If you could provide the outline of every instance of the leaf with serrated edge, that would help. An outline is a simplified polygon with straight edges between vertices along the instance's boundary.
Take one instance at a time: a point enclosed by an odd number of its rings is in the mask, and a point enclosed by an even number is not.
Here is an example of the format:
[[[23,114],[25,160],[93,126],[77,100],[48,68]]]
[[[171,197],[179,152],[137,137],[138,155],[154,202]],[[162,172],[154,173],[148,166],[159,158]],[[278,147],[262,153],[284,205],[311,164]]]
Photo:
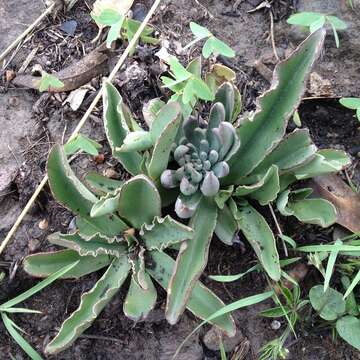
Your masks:
[[[323,28],[308,37],[289,58],[279,63],[275,68],[273,81],[270,90],[265,93],[259,100],[259,107],[252,120],[245,121],[240,127],[239,135],[240,133],[241,146],[235,155],[229,160],[230,170],[230,174],[225,178],[225,183],[236,183],[240,178],[250,174],[253,169],[274,149],[284,136],[288,120],[293,112],[298,106],[305,88],[305,82],[312,66],[320,53],[326,32]],[[250,144],[257,144],[255,147]]]
[[[129,289],[125,300],[123,306],[123,311],[126,316],[134,321],[140,321],[146,319],[149,313],[154,307],[156,303],[157,297],[157,292],[155,288],[149,275],[145,274],[147,285],[147,290],[145,290],[139,286],[132,276]]]
[[[116,211],[118,207],[121,188],[121,187],[117,189],[112,193],[109,193],[99,199],[93,206],[91,210],[90,215],[92,218],[101,216],[112,213]]]
[[[214,313],[224,307],[224,303],[212,292],[199,281],[197,281],[194,286],[187,303],[186,308],[196,316],[202,319],[206,319]],[[170,256],[163,252],[154,251],[149,252],[149,256],[152,261],[152,266],[146,270],[166,291],[168,289],[170,281],[175,265],[175,261]],[[210,321],[210,323],[214,324],[224,331],[225,331],[228,336],[234,336],[236,331],[234,320],[229,314],[226,314]]]
[[[95,218],[90,218],[90,212],[94,202],[98,200],[96,196],[91,193],[78,179],[73,172],[67,161],[65,153],[63,149],[60,145],[55,145],[50,152],[47,165],[50,188],[56,200],[71,210],[75,213],[80,215],[83,220],[87,222],[98,231],[108,236],[115,236],[129,227],[117,216],[112,214]]]
[[[121,256],[123,257],[114,260],[104,274],[98,281],[92,289],[81,296],[81,301],[77,310],[69,317],[65,320],[56,336],[46,347],[45,352],[49,354],[55,354],[67,348],[89,327],[120,288],[127,277],[130,267],[126,256]]]
[[[138,175],[125,182],[120,191],[119,196],[119,200],[118,213],[124,218],[132,224],[136,229],[140,229],[143,224],[151,224],[155,216],[161,216],[161,199],[157,188],[149,178],[143,175]]]
[[[174,142],[182,119],[180,110],[177,117],[169,123],[167,125],[158,138],[155,143],[151,159],[149,165],[148,170],[150,177],[154,180],[158,179],[162,173],[167,167],[171,150],[171,146]]]
[[[174,271],[169,284],[166,308],[166,318],[170,324],[175,324],[183,312],[192,290],[196,282],[199,278],[207,263],[208,256],[208,252],[212,236],[216,226],[217,214],[217,208],[214,202],[210,199],[203,197],[200,202],[195,213],[190,221],[189,226],[194,229],[194,235],[193,239],[183,244],[178,255]]]
[[[100,234],[98,234],[88,240],[84,240],[78,233],[68,234],[55,233],[48,236],[48,240],[50,243],[65,247],[73,250],[78,252],[80,256],[91,256],[95,257],[106,254],[112,256],[119,257],[128,252],[125,243],[120,243],[116,241],[109,243],[106,239],[102,238]]]
[[[105,82],[104,85],[103,100],[104,108],[103,112],[105,132],[114,157],[119,160],[126,170],[133,175],[139,174],[141,172],[140,165],[142,159],[141,155],[136,152],[126,153],[117,152],[115,149],[121,147],[125,138],[130,130],[127,127],[123,112],[121,110],[123,101],[120,95],[114,86],[110,82]]]
[[[236,221],[233,216],[232,213],[227,205],[224,205],[223,209],[218,211],[218,216],[215,231],[216,236],[224,243],[231,246],[233,243],[234,238],[238,230],[238,226]]]
[[[97,271],[111,263],[111,258],[106,255],[100,255],[95,258],[92,256],[80,256],[75,250],[62,250],[60,251],[34,254],[26,257],[23,262],[23,267],[25,271],[32,276],[42,278],[47,277],[74,262],[79,261],[77,265],[61,277],[63,279],[74,278],[76,279],[93,272]]]
[[[194,233],[193,229],[183,224],[176,221],[168,215],[164,218],[156,217],[154,218],[152,224],[145,224],[141,227],[140,234],[148,250],[157,250],[161,251],[173,244],[187,240],[189,240],[193,238]]]
[[[279,260],[279,256],[276,248],[276,244],[274,236],[269,226],[261,214],[256,211],[253,207],[248,204],[242,204],[237,207],[236,220],[238,221],[239,227],[253,248],[266,272],[272,279],[276,281],[280,280],[281,274],[281,270]]]
[[[98,174],[94,172],[90,172],[86,174],[85,178],[85,182],[100,195],[101,195],[114,192],[117,188],[121,187],[124,182],[124,181],[117,180],[111,179],[105,176]]]

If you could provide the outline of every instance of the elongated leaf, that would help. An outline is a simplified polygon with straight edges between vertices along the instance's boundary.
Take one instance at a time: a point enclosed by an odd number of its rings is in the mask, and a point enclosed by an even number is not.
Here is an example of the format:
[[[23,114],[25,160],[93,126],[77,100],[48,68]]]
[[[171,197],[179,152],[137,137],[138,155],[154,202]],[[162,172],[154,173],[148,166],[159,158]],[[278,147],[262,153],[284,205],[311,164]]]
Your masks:
[[[181,248],[178,256],[173,274],[170,281],[166,307],[166,317],[170,324],[175,324],[183,312],[195,283],[199,278],[207,263],[209,246],[216,225],[217,215],[217,206],[209,199],[203,196],[194,215],[190,221],[189,226],[194,229],[194,235],[193,239],[189,241]]]
[[[352,281],[345,293],[343,297],[343,299],[346,299],[352,292],[356,286],[357,286],[360,281],[360,269]]]
[[[123,183],[123,181],[111,179],[102,175],[92,172],[90,172],[86,174],[85,179],[86,183],[100,195],[102,195],[113,192],[120,187]]]
[[[145,224],[141,227],[140,234],[148,250],[155,250],[161,251],[166,248],[172,245],[183,241],[192,239],[194,235],[194,231],[193,229],[178,222],[173,219],[168,215],[164,218],[154,217],[154,218],[151,224]]]
[[[157,292],[155,288],[149,275],[145,273],[145,277],[147,285],[147,290],[145,290],[139,286],[132,276],[130,286],[125,301],[123,305],[123,311],[126,316],[134,321],[144,320],[148,316],[149,312],[153,309],[156,303],[157,297]]]
[[[134,175],[141,173],[140,165],[142,158],[137,152],[127,153],[123,153],[116,151],[116,148],[120,148],[123,144],[123,142],[129,131],[127,120],[125,117],[123,106],[123,101],[120,95],[114,86],[110,82],[105,82],[104,87],[103,101],[104,107],[104,126],[107,138],[113,152],[113,156],[117,158],[128,172]]]
[[[241,147],[237,152],[230,160],[230,173],[226,179],[227,183],[236,183],[240,178],[249,174],[276,146],[284,135],[288,120],[300,102],[304,89],[306,80],[312,66],[319,54],[325,37],[325,30],[321,29],[308,37],[288,59],[281,62],[275,67],[273,83],[270,90],[263,95],[260,99],[259,107],[253,119],[243,123],[239,130],[239,134],[241,142]],[[252,144],[256,144],[255,148]]]
[[[100,255],[95,258],[92,256],[80,256],[76,251],[70,250],[64,250],[60,251],[30,255],[25,258],[23,262],[23,269],[29,274],[33,276],[42,278],[47,277],[58,271],[66,266],[78,261],[77,265],[60,277],[61,279],[74,278],[79,278],[83,276],[96,271],[110,264],[111,258],[106,255]]]
[[[31,346],[20,334],[17,330],[17,326],[5,313],[1,312],[1,317],[4,324],[7,330],[12,337],[16,342],[32,360],[42,360],[42,358]]]
[[[144,119],[149,128],[151,128],[152,124],[162,108],[165,104],[166,103],[159,98],[155,98],[144,104],[142,111]]]
[[[98,231],[109,236],[115,236],[127,228],[126,224],[116,215],[108,215],[95,218],[90,218],[90,213],[93,203],[97,201],[96,196],[91,193],[77,178],[70,167],[67,161],[66,156],[62,147],[58,145],[54,146],[49,155],[47,167],[50,187],[55,198],[62,204],[70,209],[75,213],[78,214],[87,222]]]
[[[274,164],[277,165],[280,171],[285,171],[301,165],[310,160],[315,155],[317,148],[312,142],[308,129],[297,129],[285,137],[279,144],[256,168],[251,174],[252,177],[256,174],[262,174],[266,172],[268,168]]]
[[[231,246],[232,245],[238,229],[237,221],[233,217],[232,213],[227,205],[224,205],[223,209],[219,210],[217,220],[215,231],[216,236],[224,243]]]
[[[121,188],[116,189],[113,193],[109,193],[99,199],[93,206],[90,212],[90,217],[95,218],[101,216],[102,216],[116,212],[118,208],[121,189]]]
[[[219,298],[199,281],[197,281],[192,291],[186,306],[188,310],[201,319],[206,319],[219,309],[223,308],[224,304]],[[175,265],[175,261],[168,255],[162,252],[153,251],[148,254],[152,260],[152,266],[147,269],[147,272],[167,291]],[[233,336],[236,331],[234,321],[228,313],[211,321],[210,322],[226,332],[228,336]]]
[[[274,236],[269,226],[263,217],[249,204],[242,204],[237,207],[236,217],[235,217],[238,222],[240,230],[241,230],[251,245],[265,270],[272,279],[276,281],[280,280],[281,274],[281,270],[279,262],[279,256],[277,250]]]
[[[159,179],[162,173],[167,167],[171,150],[171,146],[174,142],[182,119],[181,114],[181,109],[179,108],[179,112],[177,113],[177,117],[170,122],[161,133],[161,134],[156,141],[153,151],[148,170],[150,177],[154,180]]]
[[[47,346],[45,350],[48,354],[54,354],[59,352],[70,346],[77,338],[80,335],[89,327],[120,288],[128,275],[130,267],[126,256],[114,260],[101,278],[89,292],[84,293],[81,297],[81,301],[78,308],[70,317],[65,320],[56,336]]]
[[[332,252],[331,252],[328,260],[325,274],[324,281],[324,292],[326,292],[329,287],[330,282],[334,269],[337,257],[339,251],[337,250]],[[336,244],[342,244],[342,241],[337,239]]]
[[[96,257],[100,255],[108,255],[112,256],[119,257],[127,253],[127,247],[125,244],[125,242],[119,243],[113,240],[112,244],[108,240],[103,238],[98,234],[87,240],[84,240],[78,233],[70,234],[53,233],[48,237],[48,241],[53,244],[65,247],[78,252],[80,256],[91,256]]]
[[[358,110],[356,109],[360,108],[360,98],[341,98],[339,101],[341,105],[342,105],[347,108],[354,110]]]
[[[348,343],[360,351],[360,320],[354,316],[345,316],[336,321],[336,329],[339,335]]]
[[[121,216],[131,223],[136,229],[140,229],[143,224],[151,224],[155,216],[161,216],[161,201],[159,193],[155,185],[151,181],[150,179],[143,175],[138,175],[124,183],[121,189],[119,199],[118,211]]]
[[[309,27],[313,23],[317,21],[324,16],[323,15],[323,14],[315,12],[301,12],[299,13],[291,15],[287,21],[290,24],[295,25],[299,25]]]
[[[142,130],[138,131],[128,133],[123,142],[123,144],[120,148],[116,148],[117,153],[118,152],[133,153],[139,151],[144,151],[150,148],[153,144],[153,142],[150,133],[146,131]]]

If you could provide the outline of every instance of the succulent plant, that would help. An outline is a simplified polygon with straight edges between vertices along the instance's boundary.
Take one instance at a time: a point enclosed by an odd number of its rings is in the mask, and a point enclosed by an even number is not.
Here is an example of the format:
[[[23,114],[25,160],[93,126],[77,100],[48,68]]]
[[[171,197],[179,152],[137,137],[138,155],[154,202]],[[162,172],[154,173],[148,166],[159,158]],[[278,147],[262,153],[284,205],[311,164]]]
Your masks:
[[[63,147],[55,146],[50,153],[48,163],[48,172],[51,189],[57,200],[75,212],[77,229],[67,234],[55,233],[48,237],[49,243],[67,248],[66,250],[30,255],[24,259],[24,268],[29,274],[40,277],[45,277],[74,262],[79,261],[63,278],[78,278],[106,267],[108,268],[91,290],[83,294],[78,308],[63,324],[57,335],[46,347],[46,353],[56,353],[68,347],[84,330],[88,328],[107,304],[123,285],[126,279],[130,276],[130,284],[123,306],[123,310],[126,316],[135,321],[144,320],[156,304],[157,292],[152,279],[167,289],[175,261],[163,250],[193,238],[193,229],[172,219],[169,215],[161,218],[161,200],[157,189],[150,179],[143,175],[138,175],[125,182],[115,182],[100,176],[90,175],[90,183],[103,193],[107,184],[114,190],[99,199],[82,184],[75,176],[67,162]],[[199,282],[195,287],[192,297],[187,307],[190,311],[204,319],[225,305],[210,291]],[[214,320],[214,323],[230,335],[234,333],[234,323],[230,316],[226,315]]]
[[[192,201],[196,204],[200,194],[209,197],[215,196],[220,191],[220,179],[228,175],[229,171],[228,161],[234,153],[238,150],[240,143],[235,129],[231,123],[225,121],[226,113],[224,105],[220,102],[216,102],[211,109],[208,123],[201,126],[198,119],[192,116],[183,122],[181,136],[178,142],[173,144],[173,159],[179,168],[175,169],[168,169],[163,172],[161,176],[161,184],[166,188],[172,188],[179,187],[181,193],[176,202],[175,209],[178,216],[182,218],[188,218],[192,216],[196,208],[187,206]],[[233,86],[226,82],[219,90],[219,94],[227,92],[227,97],[234,98]],[[188,198],[192,196],[192,200]]]

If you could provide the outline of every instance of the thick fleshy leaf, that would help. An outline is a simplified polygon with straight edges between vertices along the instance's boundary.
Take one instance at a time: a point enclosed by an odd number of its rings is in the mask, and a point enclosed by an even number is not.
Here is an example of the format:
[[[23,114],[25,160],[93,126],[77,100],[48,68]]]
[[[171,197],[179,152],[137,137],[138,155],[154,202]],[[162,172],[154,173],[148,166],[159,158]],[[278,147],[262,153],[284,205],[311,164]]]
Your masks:
[[[269,226],[261,214],[256,211],[251,205],[243,203],[237,206],[237,210],[232,208],[233,212],[241,230],[253,248],[260,262],[269,276],[276,281],[280,280],[281,274],[281,270],[279,260],[279,256],[276,248],[276,244],[274,236]]]
[[[127,225],[117,216],[112,214],[95,218],[90,218],[90,212],[93,205],[98,199],[80,182],[73,172],[69,165],[64,151],[62,147],[58,145],[54,146],[49,155],[47,167],[50,187],[55,198],[62,204],[71,210],[75,213],[80,215],[83,220],[89,223],[92,227],[97,229],[97,231],[109,236],[115,236],[127,228]]]
[[[336,329],[339,335],[348,343],[360,351],[360,320],[354,316],[345,316],[336,321]]]
[[[132,225],[137,229],[140,229],[143,224],[151,224],[154,218],[161,215],[161,199],[158,191],[155,185],[151,181],[150,179],[143,175],[138,175],[124,183],[121,189],[119,198],[118,213]]]
[[[227,245],[232,245],[235,236],[238,230],[238,226],[237,222],[234,218],[232,213],[226,204],[222,209],[218,211],[217,223],[216,224],[215,233],[218,238]]]
[[[147,289],[145,290],[139,286],[138,282],[132,277],[129,289],[125,300],[123,306],[123,311],[126,316],[134,321],[144,320],[148,316],[149,312],[153,309],[156,303],[157,297],[157,292],[155,287],[149,275],[145,273],[145,277],[147,284]]]
[[[228,82],[226,82],[220,86],[217,91],[215,97],[215,103],[218,102],[222,103],[225,109],[225,121],[232,122],[235,103],[235,96],[234,89],[233,85]]]
[[[89,239],[85,240],[77,233],[71,234],[67,234],[55,233],[48,236],[48,240],[50,243],[65,247],[78,252],[80,256],[91,256],[96,257],[99,255],[109,255],[117,257],[121,257],[122,255],[127,253],[127,247],[124,242],[120,243],[115,240],[111,243],[108,242],[108,240],[101,237],[100,234],[96,235]]]
[[[346,304],[343,298],[342,294],[335,290],[336,289],[329,288],[324,292],[324,285],[319,285],[312,287],[309,293],[309,297],[311,304],[315,310],[319,312],[320,317],[326,320],[330,321],[335,320],[340,316],[344,314],[346,309]]]
[[[224,307],[224,303],[212,292],[199,281],[197,281],[194,286],[186,306],[188,310],[201,319],[206,319],[214,313]],[[175,265],[175,261],[170,256],[163,252],[153,251],[148,254],[152,261],[152,266],[147,269],[148,273],[166,290],[168,290],[170,279],[173,273]],[[227,333],[228,336],[232,336],[235,334],[236,330],[232,317],[228,314],[217,317],[209,322],[214,324]]]
[[[141,155],[136,152],[128,153],[123,153],[116,151],[116,148],[120,148],[123,144],[123,142],[129,131],[129,119],[127,119],[125,113],[127,110],[120,95],[114,86],[108,82],[104,83],[103,101],[104,111],[103,110],[104,118],[104,126],[107,138],[115,158],[118,159],[127,171],[134,175],[141,173],[140,165],[142,159]]]
[[[118,207],[121,188],[119,188],[113,193],[109,193],[99,199],[93,206],[89,215],[93,218],[106,215],[106,214],[110,214],[116,211]]]
[[[285,137],[280,143],[256,168],[251,174],[250,178],[256,174],[264,174],[273,164],[278,166],[280,172],[288,170],[301,165],[310,160],[315,155],[317,148],[312,142],[308,129],[297,129]]]
[[[166,317],[170,324],[175,324],[183,312],[192,290],[196,282],[199,278],[207,263],[209,246],[216,225],[217,215],[217,208],[214,202],[210,199],[203,197],[200,202],[194,215],[190,221],[189,226],[194,229],[194,235],[193,239],[183,244],[178,255],[175,268],[169,285],[166,309]]]
[[[118,152],[122,152],[129,153],[140,151],[144,151],[150,148],[153,144],[152,138],[149,132],[142,130],[141,131],[137,131],[128,133],[123,142],[123,144],[120,148],[116,148],[117,153]]]
[[[47,346],[45,350],[48,354],[55,354],[67,348],[90,326],[120,288],[127,277],[130,267],[126,256],[114,260],[104,274],[98,281],[92,289],[81,296],[81,301],[78,308],[70,317],[65,320],[56,336]]]
[[[156,180],[160,177],[164,170],[166,170],[169,160],[171,150],[171,146],[174,142],[182,119],[181,110],[177,103],[177,116],[172,118],[172,121],[168,123],[156,140],[153,151],[152,156],[148,168],[148,172],[152,179]]]
[[[196,210],[198,206],[202,196],[199,192],[198,192],[190,196],[185,196],[182,194],[179,195],[175,203],[175,211],[178,216],[183,219],[187,219],[192,217]]]
[[[281,140],[284,135],[288,120],[300,102],[305,86],[305,82],[313,64],[317,58],[321,50],[326,32],[323,28],[308,37],[289,58],[279,63],[275,69],[273,82],[270,90],[265,93],[260,99],[259,107],[252,120],[244,122],[240,127],[239,132],[241,146],[235,155],[231,158],[230,163],[231,172],[226,179],[226,183],[234,183],[238,182],[240,178],[250,174],[253,169],[272,151]]]
[[[60,278],[66,279],[69,278],[79,278],[83,276],[96,271],[110,264],[112,259],[106,255],[100,255],[95,258],[92,256],[80,256],[76,251],[70,250],[62,250],[60,251],[34,254],[26,257],[23,262],[23,267],[26,272],[32,276],[42,278],[47,277],[65,267],[77,261],[80,261],[77,265]]]
[[[192,239],[194,235],[194,230],[187,226],[174,220],[168,214],[165,218],[155,217],[151,224],[145,224],[141,227],[140,234],[145,245],[148,250],[155,250],[161,251],[172,245],[183,241]]]
[[[90,172],[86,174],[85,179],[86,183],[97,193],[100,195],[102,195],[113,192],[117,189],[122,186],[123,182],[123,181],[111,179],[102,175],[92,172]]]
[[[144,119],[149,128],[151,128],[152,124],[160,111],[165,104],[166,103],[159,98],[155,98],[144,104],[142,111]]]
[[[234,191],[234,186],[232,185],[227,188],[222,189],[218,192],[214,198],[215,201],[219,209],[223,209],[226,203],[232,195]]]
[[[323,227],[328,227],[336,222],[336,210],[335,206],[325,199],[307,198],[311,194],[311,189],[300,189],[293,192],[287,190],[280,195],[277,201],[277,207],[281,214],[285,216],[295,216],[299,221],[316,225]],[[301,191],[305,192],[301,196]]]

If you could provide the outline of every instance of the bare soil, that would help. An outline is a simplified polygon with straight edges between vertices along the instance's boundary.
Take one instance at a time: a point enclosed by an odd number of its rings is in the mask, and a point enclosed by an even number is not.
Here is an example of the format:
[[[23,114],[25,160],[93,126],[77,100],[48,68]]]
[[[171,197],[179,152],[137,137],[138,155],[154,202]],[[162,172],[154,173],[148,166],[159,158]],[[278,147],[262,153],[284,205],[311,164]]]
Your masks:
[[[68,94],[42,95],[33,90],[14,88],[4,81],[5,73],[0,71],[0,118],[3,125],[0,136],[0,238],[4,237],[19,213],[44,175],[47,153],[53,144],[67,139],[98,90],[101,79],[96,77],[91,83],[94,89],[89,91],[81,108],[75,112],[63,103]],[[244,0],[234,9],[234,1],[186,0],[168,1],[163,2],[152,22],[164,41],[169,40],[175,54],[178,43],[185,44],[191,39],[188,22],[195,21],[209,28],[215,35],[229,43],[237,53],[237,58],[229,60],[218,59],[237,71],[237,83],[242,93],[244,111],[255,109],[255,98],[270,85],[255,62],[259,60],[271,71],[276,62],[270,39],[270,17],[268,9],[264,9],[250,13],[246,12],[261,4],[260,0]],[[68,350],[47,359],[74,360],[170,359],[178,346],[199,321],[190,314],[186,313],[180,323],[172,327],[164,319],[163,312],[165,293],[159,288],[160,294],[156,308],[145,322],[133,323],[122,314],[123,290],[118,293],[91,327]],[[335,49],[332,37],[327,38],[325,52],[316,69],[320,77],[331,82],[332,100],[313,99],[304,101],[299,111],[304,125],[309,128],[316,144],[320,147],[335,147],[345,149],[353,156],[351,174],[355,183],[360,184],[359,137],[359,125],[353,113],[339,106],[336,97],[360,94],[360,87],[358,61],[359,47],[354,39],[360,28],[357,16],[346,7],[341,7],[345,18],[351,25],[351,31],[340,34],[341,50]],[[39,48],[27,71],[38,62],[48,71],[56,71],[77,60],[94,48],[92,41],[98,30],[88,15],[91,2],[79,2],[72,11],[45,20],[30,39],[23,45],[7,68],[18,71],[27,55],[35,48]],[[0,258],[0,265],[9,276],[0,285],[0,303],[31,287],[36,281],[22,272],[21,263],[24,256],[40,251],[47,251],[52,248],[46,241],[47,235],[54,231],[67,231],[73,216],[55,202],[46,187],[18,230],[12,242]],[[24,303],[25,307],[44,311],[41,315],[13,316],[15,322],[27,332],[26,338],[41,353],[66,317],[77,308],[81,294],[92,287],[101,274],[93,274],[77,281],[59,281]],[[267,286],[265,279],[255,272],[237,282],[228,284],[220,284],[209,280],[209,274],[234,274],[242,272],[251,266],[255,258],[245,239],[239,246],[227,247],[214,239],[210,252],[210,262],[201,280],[227,303],[263,291]],[[158,85],[161,71],[158,60],[154,55],[159,48],[141,45],[138,51],[125,65],[137,69],[135,78],[127,70],[120,73],[115,81],[131,109],[140,119],[142,104],[149,99],[161,95]],[[352,359],[360,359],[360,354],[340,339],[332,341],[330,329],[319,330],[319,323],[304,316],[296,338],[291,338],[287,344],[291,359]],[[236,359],[257,359],[259,349],[268,341],[280,336],[286,325],[282,320],[280,330],[271,330],[271,320],[257,316],[258,312],[273,304],[269,302],[233,313],[243,336],[237,347],[228,357]],[[42,7],[37,2],[24,0],[0,2],[0,27],[7,34],[0,39],[1,50],[23,29],[19,24],[32,22]],[[304,6],[301,1],[274,1],[274,34],[278,55],[283,58],[295,47],[302,35],[293,31],[285,21],[296,5]],[[105,163],[99,164],[85,155],[73,161],[73,167],[80,176],[90,169],[102,172],[110,167],[121,172],[119,166],[111,161],[101,122],[101,105],[99,105],[82,131],[104,145]],[[298,241],[305,243],[332,240],[332,228],[322,232],[318,227],[302,226],[294,221],[281,219],[281,226]],[[219,352],[209,350],[202,341],[206,329],[193,337],[181,354],[180,359],[220,359]],[[0,360],[27,358],[9,336],[0,321]],[[77,27],[74,38],[67,36],[59,29],[66,20],[76,20]],[[303,283],[305,297],[308,289],[321,279],[315,270],[311,270]],[[138,17],[149,8],[152,1],[144,1],[138,4]],[[324,97],[322,81],[308,97]],[[43,218],[49,222],[49,227],[42,231],[38,225]],[[183,54],[177,54],[182,60],[187,61]],[[264,215],[272,222],[265,210]]]

